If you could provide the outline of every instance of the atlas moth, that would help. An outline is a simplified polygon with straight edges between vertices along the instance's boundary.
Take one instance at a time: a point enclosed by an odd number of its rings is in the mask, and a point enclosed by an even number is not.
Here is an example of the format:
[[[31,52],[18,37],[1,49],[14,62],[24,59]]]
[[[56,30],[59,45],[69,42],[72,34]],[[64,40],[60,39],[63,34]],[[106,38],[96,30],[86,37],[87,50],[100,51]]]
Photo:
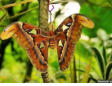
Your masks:
[[[61,70],[65,70],[69,65],[70,61],[72,57],[73,51],[74,53],[75,46],[81,35],[82,28],[85,27],[90,28],[90,29],[94,28],[94,23],[88,18],[83,15],[79,14],[74,14],[68,17],[58,26],[56,30],[52,30],[48,32],[46,32],[39,28],[33,25],[21,22],[15,22],[11,24],[2,32],[0,36],[2,40],[8,39],[8,38],[12,37],[17,40],[20,45],[24,48],[28,55],[32,63],[36,68],[42,72],[45,72],[47,70],[48,66],[48,47],[51,47],[52,49],[57,48],[58,59],[60,68]],[[30,33],[34,30],[36,31],[35,35],[34,33]]]

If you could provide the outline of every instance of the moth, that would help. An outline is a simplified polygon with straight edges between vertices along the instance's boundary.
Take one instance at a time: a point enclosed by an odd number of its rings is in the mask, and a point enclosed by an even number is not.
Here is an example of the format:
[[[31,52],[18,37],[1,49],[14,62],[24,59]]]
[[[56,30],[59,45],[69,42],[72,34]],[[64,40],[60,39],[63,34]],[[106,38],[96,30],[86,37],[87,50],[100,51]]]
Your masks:
[[[90,28],[90,29],[94,28],[94,24],[93,21],[83,15],[79,14],[74,14],[68,17],[59,25],[55,31],[52,31],[46,32],[39,28],[30,24],[25,23],[21,22],[15,22],[10,25],[2,32],[0,36],[2,40],[8,39],[8,38],[12,37],[17,40],[20,45],[24,48],[28,55],[33,65],[35,65],[36,68],[42,72],[45,72],[47,70],[48,66],[48,47],[51,47],[52,49],[57,48],[58,55],[58,59],[60,68],[62,71],[66,69],[69,65],[70,61],[72,57],[73,51],[74,53],[75,46],[81,35],[82,28],[85,27]],[[32,33],[31,33],[34,29],[36,32],[36,34]]]

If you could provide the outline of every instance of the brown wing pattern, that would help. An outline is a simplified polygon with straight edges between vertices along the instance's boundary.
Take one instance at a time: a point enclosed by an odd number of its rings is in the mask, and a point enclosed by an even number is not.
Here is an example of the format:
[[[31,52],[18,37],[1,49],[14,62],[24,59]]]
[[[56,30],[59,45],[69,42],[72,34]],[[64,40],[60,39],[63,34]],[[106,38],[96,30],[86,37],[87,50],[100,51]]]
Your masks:
[[[71,57],[74,47],[74,41],[72,38],[73,33],[72,35],[73,27],[72,28],[73,24],[72,22],[74,21],[71,16],[67,18],[61,23],[56,31],[62,31],[58,37],[57,47],[58,55],[59,62],[60,68],[61,70],[65,70],[67,68],[70,61]],[[67,27],[65,27],[63,31],[63,28],[65,26]],[[60,44],[61,42],[61,46]]]
[[[81,34],[82,28],[81,30],[82,26],[84,27],[93,28],[94,26],[94,24],[91,20],[84,16],[79,14],[75,14],[77,15],[72,15],[64,20],[59,26],[55,32],[57,35],[58,33],[57,40],[57,45],[58,57],[60,68],[61,70],[65,70],[68,66],[70,62],[73,52],[75,48],[76,43],[79,39]],[[62,45],[60,47],[60,41]]]
[[[31,61],[35,66],[36,68],[42,72],[46,71],[47,69],[47,65],[48,67],[47,61],[45,61],[44,57],[41,52],[41,49],[39,49],[39,48],[36,44],[35,46],[34,40],[35,36],[33,39],[32,34],[29,34],[29,32],[34,28],[32,27],[33,28],[29,27],[24,27],[23,23],[21,22],[17,22],[15,23],[14,23],[9,26],[8,27],[6,30],[3,30],[5,31],[1,34],[1,38],[4,39],[4,35],[7,36],[8,36],[9,32],[11,35],[9,36],[15,38],[18,42],[26,51],[29,56],[29,57]],[[44,48],[42,51],[45,51]],[[5,38],[6,40],[6,37]]]

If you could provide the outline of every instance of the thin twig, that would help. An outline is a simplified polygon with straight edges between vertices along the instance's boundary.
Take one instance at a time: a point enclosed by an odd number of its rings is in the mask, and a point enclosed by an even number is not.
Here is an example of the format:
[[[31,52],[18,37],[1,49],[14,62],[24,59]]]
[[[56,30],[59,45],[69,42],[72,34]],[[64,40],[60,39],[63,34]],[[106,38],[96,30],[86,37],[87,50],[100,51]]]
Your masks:
[[[33,2],[35,0],[26,0],[24,1],[18,2],[10,4],[0,7],[0,9],[5,8],[7,8],[15,6],[22,4],[28,3],[29,2]]]
[[[33,10],[39,7],[37,6],[35,7],[30,9],[20,13],[13,16],[9,17],[9,19],[13,19],[14,18],[20,16]]]
[[[37,6],[28,10],[15,15],[10,17],[8,17],[8,19],[12,19],[22,15],[31,11],[39,7]],[[5,13],[2,17],[1,19],[0,17],[0,25],[1,23],[2,22],[3,22],[6,16],[6,15]],[[0,27],[1,27],[2,26],[0,26]]]
[[[73,62],[73,67],[74,79],[74,83],[77,83],[77,79],[76,68],[76,64],[75,57],[74,55]]]
[[[0,24],[5,20],[6,14],[4,14],[0,19]]]
[[[79,42],[78,50],[79,54],[78,52],[79,62],[79,70],[80,68],[80,44]],[[79,73],[79,84],[80,82],[80,71]]]

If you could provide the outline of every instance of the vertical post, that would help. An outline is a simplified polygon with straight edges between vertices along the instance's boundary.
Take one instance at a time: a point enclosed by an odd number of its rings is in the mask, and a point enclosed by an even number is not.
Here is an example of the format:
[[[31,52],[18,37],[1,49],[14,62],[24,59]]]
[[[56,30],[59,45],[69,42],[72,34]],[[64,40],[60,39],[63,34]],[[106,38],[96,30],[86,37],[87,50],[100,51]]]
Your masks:
[[[48,32],[49,31],[48,24],[48,0],[39,0],[39,25],[40,29],[41,29]],[[48,72],[49,71],[42,73],[41,74],[42,78],[44,83],[49,83]]]

